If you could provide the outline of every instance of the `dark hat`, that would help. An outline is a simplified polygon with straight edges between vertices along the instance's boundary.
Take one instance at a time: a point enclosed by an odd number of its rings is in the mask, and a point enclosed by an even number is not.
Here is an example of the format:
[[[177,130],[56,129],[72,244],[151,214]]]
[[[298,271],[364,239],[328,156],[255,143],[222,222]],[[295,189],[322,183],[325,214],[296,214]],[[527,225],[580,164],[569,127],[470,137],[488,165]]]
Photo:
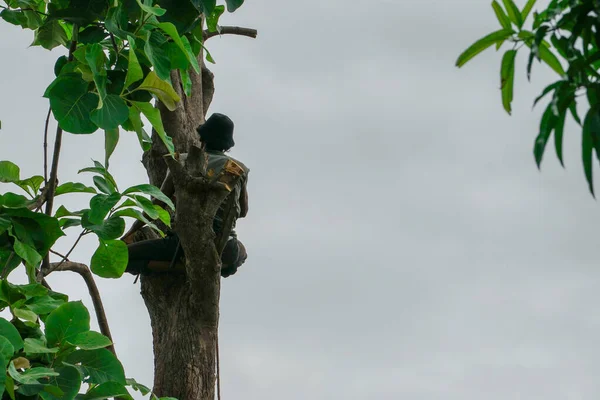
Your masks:
[[[197,131],[200,136],[200,138],[206,145],[207,149],[225,151],[233,147],[235,143],[233,138],[234,124],[230,118],[223,114],[217,113],[213,113],[205,122],[197,128]]]

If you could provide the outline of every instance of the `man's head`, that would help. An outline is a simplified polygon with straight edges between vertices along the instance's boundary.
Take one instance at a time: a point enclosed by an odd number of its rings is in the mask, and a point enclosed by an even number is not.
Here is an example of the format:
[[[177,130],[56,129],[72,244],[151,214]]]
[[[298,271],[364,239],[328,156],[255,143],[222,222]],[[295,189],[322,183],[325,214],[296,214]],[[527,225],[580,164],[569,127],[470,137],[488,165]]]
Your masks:
[[[207,150],[226,151],[233,147],[235,143],[233,139],[234,123],[230,118],[223,114],[217,113],[213,113],[205,122],[197,128],[197,131],[200,136],[201,141],[205,143]]]

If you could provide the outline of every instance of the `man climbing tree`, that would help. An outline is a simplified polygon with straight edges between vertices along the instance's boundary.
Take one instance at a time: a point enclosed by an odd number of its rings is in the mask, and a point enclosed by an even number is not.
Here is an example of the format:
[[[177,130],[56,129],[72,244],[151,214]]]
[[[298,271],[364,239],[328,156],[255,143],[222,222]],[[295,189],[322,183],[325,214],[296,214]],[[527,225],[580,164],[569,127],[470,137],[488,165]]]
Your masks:
[[[213,229],[218,239],[222,237],[227,237],[221,258],[221,277],[227,277],[236,273],[238,268],[244,263],[247,257],[246,249],[238,239],[234,229],[236,220],[247,216],[248,208],[247,179],[249,170],[244,164],[225,154],[235,145],[233,137],[234,125],[230,118],[222,114],[214,113],[208,120],[197,129],[201,142],[205,147],[208,163],[207,176],[217,180],[232,168],[240,171],[240,175],[227,198],[221,204],[213,221]],[[180,272],[184,270],[180,261],[183,255],[177,235],[169,230],[165,238],[144,240],[136,243],[132,243],[135,234],[145,223],[140,220],[136,220],[131,229],[124,235],[123,240],[128,243],[129,261],[126,272],[137,274],[147,272]],[[161,191],[176,203],[174,196],[175,190],[172,175],[168,173],[161,187]],[[224,227],[227,217],[231,212],[231,226]],[[185,163],[188,154],[181,154],[178,159]],[[163,201],[155,199],[153,203],[163,206]]]
[[[85,398],[104,399],[129,396],[128,387],[154,399],[213,400],[215,393],[220,284],[221,274],[232,274],[245,259],[245,249],[230,232],[236,220],[247,212],[246,180],[248,168],[222,153],[234,144],[216,145],[224,130],[209,129],[212,123],[202,125],[214,93],[213,75],[203,61],[215,62],[206,48],[207,41],[218,35],[257,36],[256,30],[220,25],[220,17],[241,7],[244,0],[225,0],[223,5],[214,0],[1,0],[0,20],[35,32],[33,44],[49,50],[59,47],[68,50],[54,65],[55,78],[43,93],[50,106],[40,146],[44,148],[44,174],[21,179],[17,164],[0,160],[0,182],[17,185],[31,197],[8,192],[0,195],[0,262],[3,277],[23,263],[31,285],[14,288],[3,278],[0,309],[9,307],[14,317],[10,322],[0,317],[1,362],[8,372],[0,375],[0,395],[17,400],[34,396],[47,400]],[[179,240],[183,255],[180,274],[141,274],[141,290],[152,324],[154,359],[154,383],[152,392],[126,377],[113,349],[107,318],[91,273],[106,278],[119,278],[128,266],[128,247],[121,240],[125,227],[125,218],[135,218],[155,228],[159,224],[168,231],[172,215],[143,196],[158,198],[173,210],[173,201],[158,189],[164,183],[172,182],[172,196],[177,204],[171,234]],[[104,164],[97,161],[79,171],[94,174],[92,187],[79,182],[61,182],[59,165],[62,143],[70,139],[69,134],[91,134],[99,131],[104,135]],[[135,132],[144,151],[143,162],[151,182],[120,189],[109,170],[109,161],[123,131]],[[89,315],[84,306],[40,286],[48,275],[61,271],[75,271],[82,275],[92,297],[102,335],[89,332]],[[87,266],[69,258],[82,237],[93,233],[99,245]],[[73,193],[92,194],[88,208],[73,212],[55,203],[55,197]],[[69,251],[63,255],[53,250],[56,241],[72,226],[82,230]],[[51,117],[58,123],[51,158],[47,152]],[[159,238],[154,230],[143,227],[135,236],[134,241]],[[143,121],[148,121],[152,128],[152,138],[147,134]],[[44,321],[45,331],[30,327]],[[80,393],[83,382],[88,393]],[[222,132],[212,138],[210,132]]]

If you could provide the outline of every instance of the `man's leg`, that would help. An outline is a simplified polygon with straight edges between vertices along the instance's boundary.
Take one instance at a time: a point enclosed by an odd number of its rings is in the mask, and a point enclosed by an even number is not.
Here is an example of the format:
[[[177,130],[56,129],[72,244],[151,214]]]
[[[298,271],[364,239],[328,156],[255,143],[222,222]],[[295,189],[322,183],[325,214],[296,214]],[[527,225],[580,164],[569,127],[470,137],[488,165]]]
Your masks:
[[[126,272],[136,275],[140,273],[147,272],[148,270],[155,271],[168,270],[177,249],[178,239],[176,235],[170,235],[161,239],[147,240],[134,243],[128,245],[129,260]],[[180,247],[178,253],[182,253]],[[181,254],[176,255],[179,258]]]
[[[221,272],[221,276],[225,278],[232,275],[236,273],[238,268],[244,263],[247,258],[247,253],[245,248],[243,244],[235,237],[230,237],[226,245],[221,257],[222,265]]]

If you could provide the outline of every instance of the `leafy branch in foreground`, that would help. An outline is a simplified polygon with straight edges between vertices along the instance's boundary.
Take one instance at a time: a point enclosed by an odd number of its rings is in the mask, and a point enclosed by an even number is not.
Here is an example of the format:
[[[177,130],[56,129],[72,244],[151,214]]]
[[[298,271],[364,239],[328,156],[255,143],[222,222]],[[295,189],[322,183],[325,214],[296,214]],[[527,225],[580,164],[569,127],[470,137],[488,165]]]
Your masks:
[[[526,73],[529,80],[535,60],[543,62],[560,76],[558,80],[548,85],[534,102],[534,106],[549,95],[550,99],[540,121],[540,128],[534,143],[534,157],[539,169],[548,142],[553,135],[556,155],[563,166],[563,137],[565,122],[569,114],[582,128],[582,161],[590,192],[594,195],[593,171],[594,159],[600,160],[600,73],[600,3],[592,0],[552,0],[548,6],[540,10],[533,11],[536,1],[529,0],[520,11],[513,0],[503,0],[503,5],[493,0],[492,7],[502,29],[494,32],[478,40],[459,56],[456,64],[459,68],[492,45],[498,50],[507,43],[512,46],[504,55],[501,66],[501,80],[500,85],[504,109],[510,114],[514,87],[515,57],[522,48],[530,49],[526,65]],[[587,100],[588,109],[583,120],[579,116],[577,107]],[[531,30],[522,29],[531,14]]]

